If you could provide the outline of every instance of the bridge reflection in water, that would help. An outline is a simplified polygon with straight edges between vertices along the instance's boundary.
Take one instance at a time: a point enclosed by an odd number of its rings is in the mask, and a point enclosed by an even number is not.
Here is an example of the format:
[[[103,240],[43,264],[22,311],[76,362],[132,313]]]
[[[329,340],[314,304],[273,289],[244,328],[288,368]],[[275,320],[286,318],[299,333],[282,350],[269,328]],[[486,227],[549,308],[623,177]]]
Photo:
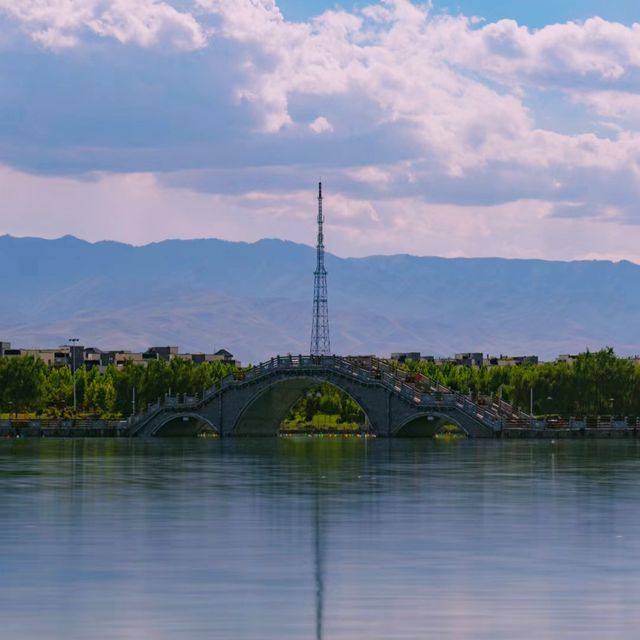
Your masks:
[[[434,435],[445,423],[453,423],[470,438],[489,438],[499,434],[507,420],[525,420],[530,418],[503,402],[498,405],[480,405],[469,397],[454,391],[425,376],[400,371],[385,361],[371,357],[307,356],[278,356],[247,371],[228,376],[198,397],[167,397],[130,421],[129,434],[133,436],[152,436],[183,429],[182,434],[210,430],[222,436],[246,435],[257,436],[277,434],[284,418],[297,400],[313,387],[322,383],[332,384],[351,397],[362,409],[366,417],[367,433],[381,437],[390,437],[417,430],[423,435]]]

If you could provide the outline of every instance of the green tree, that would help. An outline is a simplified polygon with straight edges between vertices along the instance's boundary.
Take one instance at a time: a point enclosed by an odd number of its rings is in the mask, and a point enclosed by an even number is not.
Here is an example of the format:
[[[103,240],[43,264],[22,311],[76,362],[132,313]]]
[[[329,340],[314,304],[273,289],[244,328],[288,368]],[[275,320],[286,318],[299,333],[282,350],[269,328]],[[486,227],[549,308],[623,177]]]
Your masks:
[[[3,358],[0,370],[0,389],[2,406],[5,411],[10,411],[16,414],[26,411],[34,411],[42,405],[42,393],[46,367],[41,361],[30,356]]]
[[[113,384],[111,377],[105,375],[103,376],[94,376],[88,383],[85,395],[85,404],[88,411],[99,417],[110,417],[115,413],[116,401],[116,390]]]
[[[67,367],[60,368],[52,368],[47,371],[44,378],[43,389],[43,402],[45,410],[47,413],[56,417],[65,416],[71,409],[73,402],[73,380],[71,372]]]

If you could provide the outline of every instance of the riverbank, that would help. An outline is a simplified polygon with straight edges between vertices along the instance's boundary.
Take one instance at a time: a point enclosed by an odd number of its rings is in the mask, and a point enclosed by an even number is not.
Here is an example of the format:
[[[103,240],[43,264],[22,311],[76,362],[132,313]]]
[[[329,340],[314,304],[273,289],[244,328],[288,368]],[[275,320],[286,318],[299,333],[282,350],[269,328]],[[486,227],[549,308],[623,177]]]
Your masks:
[[[640,430],[636,427],[610,427],[608,428],[598,427],[593,428],[573,429],[558,429],[554,428],[536,429],[506,429],[502,431],[499,437],[503,439],[589,439],[636,438],[640,434]]]
[[[129,425],[127,421],[113,421],[82,419],[75,420],[0,420],[0,438],[13,438],[17,437],[34,438],[50,437],[61,438],[124,438],[129,437]],[[530,439],[608,439],[635,438],[640,435],[640,428],[633,426],[601,426],[578,429],[562,428],[508,428],[496,434],[496,438],[515,440]],[[313,427],[299,428],[283,428],[278,434],[284,436],[307,435],[354,436],[362,437],[371,435],[351,427],[346,429]]]
[[[6,420],[0,421],[0,438],[7,438],[21,437],[34,438],[49,437],[66,438],[102,437],[106,438],[121,437],[128,437],[129,427],[127,421],[112,421],[80,419],[76,420]]]

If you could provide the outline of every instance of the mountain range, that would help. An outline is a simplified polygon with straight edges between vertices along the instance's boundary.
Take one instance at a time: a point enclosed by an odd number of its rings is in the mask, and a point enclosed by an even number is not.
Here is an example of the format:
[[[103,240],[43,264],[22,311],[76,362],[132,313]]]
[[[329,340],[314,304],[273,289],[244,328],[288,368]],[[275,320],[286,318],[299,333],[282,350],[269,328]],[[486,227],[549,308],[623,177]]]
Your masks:
[[[308,353],[315,260],[314,248],[281,240],[262,240],[252,244],[211,239],[171,240],[138,247],[110,241],[89,243],[68,235],[59,239],[19,238],[0,236],[0,339],[19,347],[61,345],[74,336],[84,344],[106,349],[142,350],[152,345],[178,345],[183,352],[227,349],[244,362],[256,362],[276,354]],[[514,260],[497,258],[446,258],[403,255],[343,258],[327,254],[331,338],[334,353],[387,355],[393,351],[419,351],[424,354],[445,355],[466,351],[513,355],[536,354],[548,360],[560,354],[611,346],[620,354],[640,353],[637,325],[640,318],[640,266],[630,262]]]

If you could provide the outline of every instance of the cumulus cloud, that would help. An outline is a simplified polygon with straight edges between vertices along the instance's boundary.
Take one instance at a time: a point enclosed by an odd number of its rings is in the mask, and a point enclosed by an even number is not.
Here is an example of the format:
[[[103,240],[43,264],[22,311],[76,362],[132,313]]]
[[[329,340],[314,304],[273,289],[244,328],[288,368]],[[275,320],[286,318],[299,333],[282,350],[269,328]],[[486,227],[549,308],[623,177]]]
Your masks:
[[[616,130],[622,132],[626,127],[637,131],[640,130],[640,93],[620,91],[607,91],[595,90],[583,92],[575,92],[571,95],[576,102],[586,105],[606,123]]]
[[[477,69],[501,81],[507,80],[515,84],[532,82],[544,86],[556,85],[562,88],[592,84],[613,84],[621,81],[640,67],[640,24],[628,26],[594,17],[580,23],[553,24],[537,30],[531,30],[511,20],[503,20],[472,30],[467,19],[459,19],[442,44],[451,51],[454,61],[467,67]],[[453,39],[463,36],[463,47],[452,47]]]
[[[165,43],[178,49],[190,50],[205,47],[206,41],[203,29],[191,14],[178,11],[168,3],[156,0],[0,0],[0,12],[20,23],[34,41],[47,48],[57,50],[75,46],[84,35],[89,34],[112,38],[122,43],[131,43],[139,46],[146,47]]]
[[[334,131],[333,127],[329,121],[323,116],[319,116],[319,117],[309,124],[309,128],[315,133],[318,134],[330,132]]]
[[[536,113],[527,106],[527,90],[563,89],[569,102],[584,104],[606,117],[630,120],[638,96],[629,92],[640,87],[640,25],[626,26],[597,18],[531,30],[508,19],[485,25],[464,16],[432,15],[428,6],[417,6],[406,0],[388,0],[356,12],[328,11],[307,23],[286,23],[273,0],[199,0],[201,7],[219,16],[222,36],[247,45],[247,50],[261,52],[251,57],[237,93],[239,99],[260,105],[262,131],[277,136],[296,124],[295,107],[306,96],[324,110],[338,136],[352,130],[401,125],[410,129],[420,149],[408,162],[399,163],[390,170],[397,193],[429,183],[428,171],[451,177],[467,177],[506,164],[524,180],[533,172],[546,174],[545,197],[573,190],[572,173],[584,177],[598,171],[617,184],[629,201],[636,191],[638,163],[640,158],[640,138],[628,129],[606,137],[587,130],[579,135],[544,129],[536,124]],[[602,92],[602,87],[619,88],[618,93]],[[359,105],[355,109],[344,108],[345,102]],[[350,171],[357,178],[357,167]]]
[[[128,57],[127,64],[136,64],[135,82],[120,86],[116,110],[110,101],[106,113],[101,84],[82,94],[82,113],[68,114],[72,100],[49,122],[53,108],[23,95],[18,99],[37,103],[33,111],[22,112],[9,91],[0,96],[0,109],[16,119],[14,129],[0,138],[0,159],[19,157],[20,164],[37,171],[46,156],[50,172],[110,170],[145,175],[155,172],[156,188],[205,198],[217,196],[248,217],[255,231],[260,210],[268,220],[291,218],[300,205],[300,185],[316,183],[319,173],[336,192],[334,204],[345,237],[357,245],[359,227],[378,252],[432,246],[426,238],[438,237],[445,252],[472,251],[473,243],[465,234],[506,236],[489,218],[495,214],[505,229],[526,234],[526,225],[547,231],[569,229],[587,219],[591,229],[612,229],[640,222],[637,205],[640,189],[640,24],[628,26],[596,18],[533,30],[510,20],[488,23],[460,15],[435,14],[428,4],[386,0],[355,10],[331,9],[305,22],[287,22],[275,0],[193,0],[193,4],[151,0],[0,0],[0,10],[42,47],[62,50],[96,38],[139,46],[145,52]],[[82,121],[93,112],[101,125],[74,128],[69,142],[45,139],[63,123]],[[118,80],[127,74],[106,55],[95,68]],[[186,66],[172,65],[166,51],[199,49]],[[64,74],[78,63],[58,54]],[[29,137],[30,146],[15,138],[16,127]],[[283,226],[282,234],[293,233],[291,226]],[[447,240],[446,223],[453,230]],[[591,230],[584,240],[598,236]]]

